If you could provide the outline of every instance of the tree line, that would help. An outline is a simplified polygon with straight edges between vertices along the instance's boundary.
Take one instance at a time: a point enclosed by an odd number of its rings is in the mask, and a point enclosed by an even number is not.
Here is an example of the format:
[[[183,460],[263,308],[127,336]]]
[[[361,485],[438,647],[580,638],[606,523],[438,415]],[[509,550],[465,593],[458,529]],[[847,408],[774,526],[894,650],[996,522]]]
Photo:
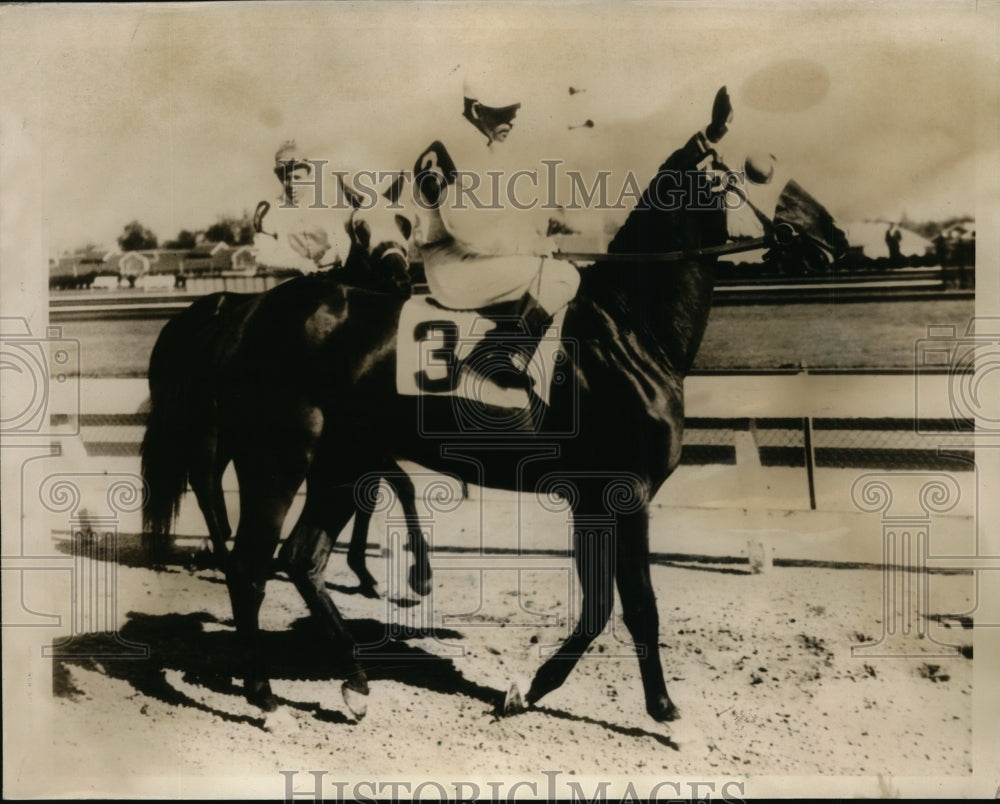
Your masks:
[[[245,212],[239,217],[221,216],[211,225],[205,229],[193,231],[185,229],[180,230],[175,238],[164,241],[161,245],[157,235],[150,229],[136,219],[125,225],[122,234],[116,239],[122,251],[135,251],[161,248],[168,249],[187,250],[195,248],[202,238],[204,242],[215,243],[223,242],[230,246],[252,244],[254,235],[253,221],[249,213]]]

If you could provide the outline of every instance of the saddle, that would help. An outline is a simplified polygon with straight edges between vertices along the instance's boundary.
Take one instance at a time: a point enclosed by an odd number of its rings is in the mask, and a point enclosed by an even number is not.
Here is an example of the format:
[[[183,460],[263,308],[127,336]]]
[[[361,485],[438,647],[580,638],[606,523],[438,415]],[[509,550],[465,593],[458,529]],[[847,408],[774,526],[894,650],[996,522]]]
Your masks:
[[[400,317],[397,347],[397,391],[404,395],[460,396],[487,405],[526,409],[535,398],[547,404],[552,383],[561,379],[565,360],[560,334],[565,307],[554,318],[544,311],[528,293],[522,298],[471,311],[447,309],[428,296],[413,297],[404,304]]]

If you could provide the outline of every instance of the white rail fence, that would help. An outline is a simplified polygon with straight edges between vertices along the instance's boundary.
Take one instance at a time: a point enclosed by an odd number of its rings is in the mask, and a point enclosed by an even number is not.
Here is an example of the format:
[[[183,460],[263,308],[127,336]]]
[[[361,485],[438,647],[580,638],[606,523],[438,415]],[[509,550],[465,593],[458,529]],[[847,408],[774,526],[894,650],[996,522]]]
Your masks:
[[[687,424],[682,464],[655,497],[653,509],[653,550],[663,553],[745,555],[746,532],[782,531],[779,541],[808,544],[784,551],[788,557],[878,562],[882,548],[857,535],[851,522],[869,521],[864,530],[877,526],[855,487],[870,477],[884,477],[904,495],[906,485],[946,477],[956,496],[946,511],[938,512],[964,543],[975,523],[977,482],[971,423],[951,409],[947,374],[913,378],[909,375],[801,375],[695,376],[686,380]],[[148,395],[145,379],[82,380],[77,409],[52,415],[53,441],[60,451],[57,460],[69,472],[137,477]],[[516,530],[530,528],[533,548],[565,549],[565,528],[549,545],[533,518],[550,516],[531,501],[506,492],[472,488],[468,497],[446,515],[438,513],[437,547],[474,548],[497,517],[484,511],[507,511]],[[202,537],[206,528],[191,493],[186,494],[175,531],[182,536]],[[431,482],[439,488],[443,478],[415,465],[407,465],[421,494]],[[232,522],[239,520],[235,474],[230,467],[224,479]],[[118,527],[123,534],[141,532],[138,512],[125,515]],[[375,518],[376,531],[397,514],[391,511]],[[505,544],[508,537],[488,532],[489,538]],[[370,539],[374,548],[382,541],[375,532]]]

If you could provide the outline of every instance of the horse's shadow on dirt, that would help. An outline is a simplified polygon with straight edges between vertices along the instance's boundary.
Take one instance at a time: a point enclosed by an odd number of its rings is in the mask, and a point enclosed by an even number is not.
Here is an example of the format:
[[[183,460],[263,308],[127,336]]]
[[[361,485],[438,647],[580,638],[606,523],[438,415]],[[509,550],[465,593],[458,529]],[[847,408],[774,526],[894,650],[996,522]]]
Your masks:
[[[53,691],[56,696],[75,699],[87,694],[75,686],[69,667],[78,666],[127,682],[138,693],[171,706],[182,706],[212,714],[227,722],[264,726],[264,715],[239,714],[196,698],[197,689],[238,698],[244,709],[242,684],[232,682],[243,673],[236,636],[230,625],[205,612],[157,615],[129,612],[125,625],[116,633],[95,633],[76,635],[62,646],[54,646]],[[490,713],[498,714],[503,704],[504,692],[470,681],[458,670],[453,661],[408,643],[415,639],[431,637],[455,643],[463,635],[450,629],[389,631],[383,623],[370,619],[349,620],[348,626],[362,650],[359,660],[371,681],[389,680],[443,694],[457,694],[482,702]],[[347,677],[348,667],[323,638],[308,617],[295,621],[289,631],[261,631],[261,655],[267,657],[269,676],[278,680],[330,681],[337,684]],[[634,727],[627,727],[540,706],[533,710],[556,718],[597,725],[630,737],[646,736],[676,750],[677,746],[666,736]],[[288,700],[279,696],[279,703],[310,714],[320,721],[345,725],[355,722],[342,711],[323,707],[320,703]],[[194,688],[190,693],[171,682],[166,672],[180,672],[184,684]]]
[[[53,677],[55,695],[74,698],[82,692],[74,687],[67,667],[76,665],[125,681],[140,693],[173,706],[187,706],[214,714],[228,721],[262,724],[263,719],[223,711],[196,699],[167,681],[166,670],[180,671],[186,684],[242,698],[242,686],[232,682],[243,674],[235,631],[209,613],[151,615],[130,611],[125,625],[116,633],[94,633],[74,636],[67,645],[55,649]],[[360,660],[370,680],[393,679],[441,693],[458,693],[493,705],[498,692],[465,679],[452,662],[406,642],[428,636],[453,641],[462,637],[457,632],[439,629],[432,633],[414,629],[400,633],[397,628],[390,638],[384,625],[372,619],[349,621],[349,627],[364,652]],[[295,622],[288,631],[261,631],[260,653],[265,656],[270,677],[281,680],[341,680],[347,677],[346,665],[316,630],[308,617]],[[347,723],[349,719],[339,711],[324,710],[318,705],[279,699],[283,704],[312,711],[319,720]],[[124,646],[146,646],[149,656],[125,655]],[[223,626],[223,630],[205,629],[206,624]]]
[[[76,635],[62,646],[53,646],[53,692],[58,697],[79,698],[87,694],[74,686],[69,666],[79,666],[126,682],[137,692],[171,706],[184,706],[212,714],[228,722],[265,726],[264,715],[237,714],[198,700],[169,681],[167,671],[179,671],[185,684],[219,694],[243,698],[242,684],[232,682],[242,676],[243,667],[231,619],[221,620],[206,612],[154,615],[130,611],[125,625],[116,633],[92,633]],[[459,694],[482,702],[494,716],[500,717],[506,693],[466,679],[452,661],[407,642],[430,637],[453,643],[464,636],[451,629],[393,629],[391,636],[386,625],[373,619],[357,619],[346,624],[363,652],[358,659],[370,681],[390,680],[444,694]],[[339,682],[347,677],[348,668],[307,616],[293,623],[289,631],[260,633],[260,654],[267,657],[269,678]],[[197,573],[200,581],[224,585],[225,580],[205,546],[170,545],[153,557],[147,544],[137,537],[120,541],[114,551],[102,555],[124,566],[146,568],[169,573]],[[536,705],[531,711],[562,720],[595,725],[628,737],[647,737],[677,751],[680,747],[665,735],[633,726],[627,727],[583,715]],[[310,714],[321,721],[343,725],[355,722],[341,711],[327,709],[316,703],[294,701],[278,696],[279,703]],[[363,594],[361,587],[326,582],[327,588],[342,595]],[[64,539],[57,547],[68,555],[77,553],[74,543]],[[390,601],[401,607],[417,605],[419,601],[402,598]],[[270,580],[288,582],[287,576],[278,572]]]

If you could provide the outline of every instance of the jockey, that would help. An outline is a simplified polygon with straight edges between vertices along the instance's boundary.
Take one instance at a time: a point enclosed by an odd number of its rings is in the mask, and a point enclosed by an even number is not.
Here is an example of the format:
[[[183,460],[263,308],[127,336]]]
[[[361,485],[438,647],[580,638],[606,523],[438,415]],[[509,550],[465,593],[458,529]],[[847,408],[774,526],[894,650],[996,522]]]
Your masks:
[[[282,187],[282,194],[272,202],[263,201],[258,204],[254,217],[255,236],[254,243],[258,265],[281,269],[294,269],[306,274],[341,266],[346,260],[350,244],[346,231],[349,210],[330,209],[325,206],[320,191],[321,185],[314,174],[317,166],[310,162],[292,139],[279,146],[274,158],[274,173]],[[324,205],[311,208],[313,204]]]
[[[419,248],[432,298],[443,307],[461,310],[477,310],[498,323],[465,360],[471,368],[488,359],[494,366],[487,375],[501,386],[530,388],[531,382],[525,372],[530,355],[553,320],[553,315],[573,298],[581,281],[577,269],[568,263],[544,258],[552,254],[552,241],[547,238],[548,217],[541,219],[526,198],[516,199],[489,190],[491,178],[500,175],[500,188],[511,188],[518,168],[533,168],[531,164],[518,164],[507,141],[521,102],[472,78],[465,81],[463,121],[443,140],[435,141],[422,152],[413,169],[421,212],[415,242]],[[527,197],[530,175],[518,187]]]

